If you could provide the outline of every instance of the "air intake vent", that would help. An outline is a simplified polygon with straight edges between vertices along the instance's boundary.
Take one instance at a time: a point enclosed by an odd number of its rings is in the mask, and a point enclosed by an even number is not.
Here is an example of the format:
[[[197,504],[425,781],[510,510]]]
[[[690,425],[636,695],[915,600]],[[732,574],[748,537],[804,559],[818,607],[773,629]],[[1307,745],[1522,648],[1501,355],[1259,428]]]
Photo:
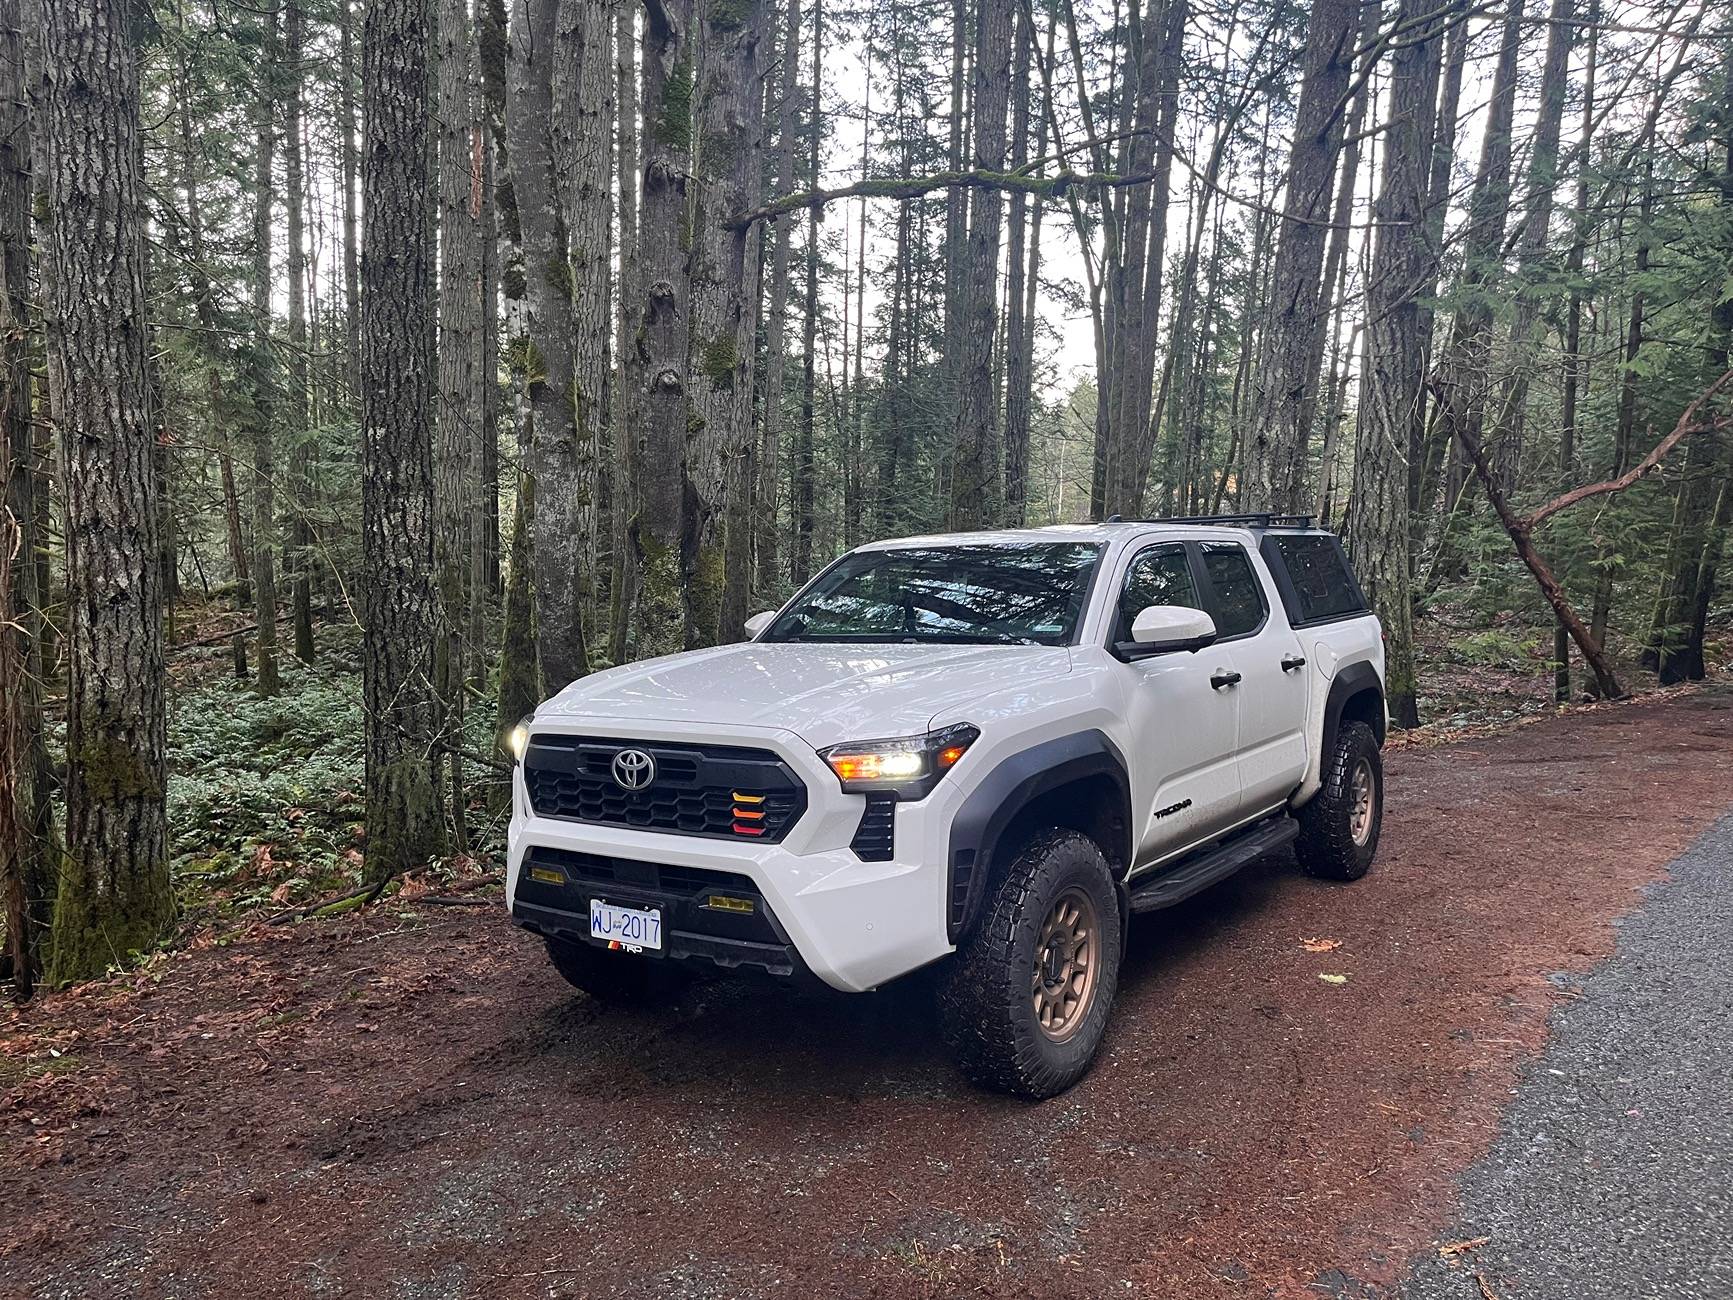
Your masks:
[[[861,861],[890,861],[894,856],[894,829],[896,798],[890,795],[875,794],[867,796],[865,810],[850,847]]]

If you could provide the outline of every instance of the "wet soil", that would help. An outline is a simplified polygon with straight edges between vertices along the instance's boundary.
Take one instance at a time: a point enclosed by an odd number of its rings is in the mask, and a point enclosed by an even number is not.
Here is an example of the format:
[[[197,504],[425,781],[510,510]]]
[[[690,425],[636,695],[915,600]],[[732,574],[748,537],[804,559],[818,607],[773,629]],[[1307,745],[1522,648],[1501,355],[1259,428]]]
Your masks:
[[[0,1016],[0,1297],[1021,1297],[1379,1297],[1453,1220],[1456,1177],[1488,1147],[1521,1065],[1545,1044],[1549,1015],[1613,944],[1612,922],[1733,799],[1733,692],[1700,691],[1572,712],[1488,737],[1391,751],[1384,840],[1372,874],[1347,887],[1304,879],[1287,856],[1261,863],[1187,905],[1134,924],[1113,1029],[1095,1072],[1067,1096],[1033,1107],[977,1093],[952,1075],[932,1031],[930,982],[918,977],[869,996],[802,993],[762,980],[703,984],[654,1012],[606,1011],[571,991],[494,906],[404,908],[247,934]]]

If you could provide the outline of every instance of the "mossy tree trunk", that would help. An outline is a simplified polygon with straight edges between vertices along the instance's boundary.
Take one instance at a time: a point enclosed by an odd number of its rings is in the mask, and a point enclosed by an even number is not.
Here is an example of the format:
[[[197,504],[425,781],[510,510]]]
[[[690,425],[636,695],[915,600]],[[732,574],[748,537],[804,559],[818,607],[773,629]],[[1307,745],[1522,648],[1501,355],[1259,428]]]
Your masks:
[[[445,849],[435,754],[434,644],[440,620],[433,572],[431,454],[434,335],[429,129],[428,11],[422,0],[372,0],[367,9],[362,46],[364,112],[361,361],[363,433],[362,478],[365,640],[363,657],[367,807],[366,874],[374,881],[422,864]]]
[[[602,393],[600,371],[576,373],[576,350],[598,355],[604,348],[594,328],[578,329],[573,297],[581,292],[592,314],[597,300],[592,282],[603,240],[582,248],[579,241],[594,235],[587,221],[582,232],[567,224],[599,196],[606,222],[608,152],[605,135],[581,157],[579,141],[600,106],[576,103],[583,73],[574,61],[593,61],[599,54],[583,50],[594,0],[513,0],[506,94],[513,191],[520,225],[528,312],[526,357],[528,396],[534,419],[528,472],[535,478],[537,504],[531,537],[539,662],[548,689],[556,691],[589,671],[582,619],[583,580],[591,560],[583,545]],[[602,261],[601,315],[605,320],[606,262]],[[563,201],[562,186],[570,186],[571,204]],[[567,166],[578,174],[561,176]]]
[[[674,0],[648,7],[642,42],[643,156],[638,264],[637,370],[644,388],[639,399],[641,431],[633,446],[640,453],[635,511],[631,532],[638,577],[633,632],[638,658],[682,650],[686,639],[681,567],[683,520],[690,517],[685,508],[687,436],[691,410],[687,384],[690,326],[688,179],[691,160],[694,8],[691,0]]]
[[[732,227],[728,219],[755,207],[761,164],[759,141],[763,99],[758,86],[758,48],[763,26],[764,0],[703,0],[695,115],[697,129],[692,181],[694,243],[691,262],[691,418],[687,455],[686,505],[692,513],[683,530],[686,552],[681,559],[687,603],[686,643],[691,648],[739,638],[741,627],[721,625],[727,574],[725,556],[728,494],[744,492],[743,464],[750,459],[758,275],[751,228]]]
[[[474,499],[479,493],[477,447],[483,423],[481,179],[473,127],[473,48],[466,0],[441,0],[439,15],[438,117],[439,135],[438,195],[440,224],[438,401],[434,445],[434,561],[440,597],[441,631],[436,650],[436,685],[445,737],[455,747],[461,743],[465,693],[468,605]],[[465,799],[461,755],[448,753],[452,826],[460,848],[468,845],[463,813]]]
[[[67,851],[62,865],[49,974],[55,983],[91,976],[157,942],[174,912],[166,849],[165,698],[158,495],[149,393],[139,139],[139,88],[132,5],[125,0],[57,0],[47,5],[44,50],[49,209],[54,213],[49,338],[56,355],[49,371],[58,385],[65,484],[70,681],[67,700]]]
[[[770,291],[765,317],[765,369],[763,422],[758,457],[757,515],[759,520],[753,589],[758,606],[777,605],[781,589],[779,566],[779,526],[782,491],[781,436],[784,424],[786,369],[786,330],[791,244],[795,216],[787,215],[775,223],[770,254]],[[801,21],[801,0],[785,0],[779,59],[779,81],[774,172],[777,194],[788,194],[794,189],[795,146],[798,129],[797,95]]]
[[[615,331],[611,412],[615,490],[610,501],[611,567],[609,587],[609,660],[616,665],[625,661],[635,570],[632,563],[629,531],[636,491],[636,459],[632,450],[632,432],[638,427],[633,405],[639,385],[633,331],[638,289],[636,262],[638,247],[638,123],[636,4],[621,0],[615,5],[615,180],[618,196],[619,282],[615,296]]]
[[[1417,723],[1417,697],[1412,642],[1407,459],[1412,422],[1422,418],[1425,369],[1423,322],[1414,287],[1427,281],[1432,273],[1430,246],[1412,237],[1414,227],[1428,220],[1435,101],[1440,73],[1443,35],[1433,20],[1394,53],[1382,175],[1374,211],[1377,227],[1368,282],[1366,363],[1362,375],[1353,481],[1345,532],[1359,577],[1385,628],[1387,697],[1392,721],[1407,728]],[[1416,21],[1431,11],[1430,0],[1404,0],[1397,21]]]
[[[571,440],[541,438],[549,426],[541,420],[532,456],[539,487],[535,535],[537,606],[544,678],[553,691],[590,671],[583,610],[593,610],[598,546],[598,489],[608,432],[609,317],[612,273],[610,146],[615,126],[613,38],[613,7],[610,0],[560,0],[555,40],[553,161],[557,200],[567,217],[568,303],[573,325],[570,398]]]

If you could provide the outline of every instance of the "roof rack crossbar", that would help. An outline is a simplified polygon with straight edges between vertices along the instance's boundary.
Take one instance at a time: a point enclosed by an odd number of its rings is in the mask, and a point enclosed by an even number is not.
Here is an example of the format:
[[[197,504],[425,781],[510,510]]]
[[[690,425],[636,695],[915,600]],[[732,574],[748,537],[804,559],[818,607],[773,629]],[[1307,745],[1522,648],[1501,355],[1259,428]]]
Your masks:
[[[1122,521],[1119,516],[1110,517],[1107,522],[1128,522],[1170,524],[1242,526],[1260,528],[1313,528],[1313,519],[1311,515],[1267,513],[1252,514],[1179,516]]]

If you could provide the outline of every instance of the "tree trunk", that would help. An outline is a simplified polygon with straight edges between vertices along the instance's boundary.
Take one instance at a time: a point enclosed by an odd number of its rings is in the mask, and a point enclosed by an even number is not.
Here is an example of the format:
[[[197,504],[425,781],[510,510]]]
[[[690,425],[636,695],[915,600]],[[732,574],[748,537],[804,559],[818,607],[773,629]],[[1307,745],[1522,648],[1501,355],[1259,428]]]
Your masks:
[[[1156,79],[1154,112],[1148,118],[1151,183],[1133,192],[1147,196],[1147,221],[1140,204],[1128,202],[1129,214],[1122,237],[1127,250],[1126,287],[1118,318],[1115,373],[1115,426],[1108,450],[1106,511],[1139,516],[1156,441],[1152,420],[1155,351],[1165,270],[1165,250],[1184,35],[1189,13],[1188,0],[1166,0],[1152,74]],[[1141,145],[1134,145],[1129,173],[1142,174],[1139,164],[1145,153]],[[1157,36],[1153,24],[1143,37],[1147,43]]]
[[[998,515],[1001,478],[1000,431],[992,366],[997,335],[998,273],[1004,198],[997,188],[979,187],[971,192],[967,248],[960,271],[958,294],[957,410],[952,445],[950,516],[952,527],[967,530],[992,525]],[[983,0],[977,12],[972,103],[973,167],[993,172],[1004,170],[1010,75],[1013,0]]]
[[[43,723],[36,640],[41,617],[34,558],[39,539],[38,487],[32,426],[30,354],[31,120],[23,35],[26,0],[0,0],[0,916],[4,921],[15,996],[21,1002],[31,997],[45,932],[39,925],[52,875],[51,849],[37,810],[46,807],[47,792],[37,784],[43,765]]]
[[[339,47],[338,93],[341,177],[342,255],[344,286],[344,322],[351,401],[358,410],[361,403],[360,376],[360,293],[358,220],[359,161],[356,144],[358,128],[355,86],[353,7],[357,0],[337,0]]]
[[[251,336],[245,360],[250,404],[247,418],[252,449],[253,556],[252,560],[254,608],[257,615],[255,692],[266,697],[278,693],[276,557],[277,553],[275,419],[281,402],[271,341],[272,277],[272,198],[279,41],[276,10],[262,9],[259,18],[262,29],[260,60],[255,87],[255,141],[252,203]]]
[[[687,610],[686,645],[696,648],[739,637],[742,614],[723,624],[730,493],[744,495],[752,441],[752,405],[758,275],[750,228],[734,226],[730,219],[757,206],[760,168],[759,138],[763,103],[758,83],[758,47],[763,24],[764,0],[742,0],[728,5],[710,4],[703,11],[696,104],[691,282],[691,430],[687,445],[683,568]]]
[[[755,567],[755,595],[759,605],[776,605],[781,591],[778,555],[781,488],[780,442],[783,422],[786,364],[786,325],[793,216],[786,216],[775,222],[771,256],[770,296],[765,322],[765,370],[763,425],[760,450],[758,508],[760,522]],[[774,165],[778,195],[791,193],[795,183],[795,139],[798,129],[797,99],[800,44],[800,0],[787,0],[781,47],[777,137]]]
[[[123,0],[56,0],[46,6],[48,204],[52,213],[52,377],[59,386],[65,488],[70,682],[67,700],[66,855],[62,863],[49,978],[56,983],[100,974],[113,963],[150,949],[172,920],[174,908],[166,849],[165,691],[157,487],[150,409],[139,158],[139,80],[130,4]]]
[[[513,0],[507,112],[514,194],[520,220],[529,310],[529,396],[534,416],[530,468],[537,485],[533,551],[537,638],[543,681],[554,692],[589,672],[582,616],[583,583],[591,561],[585,542],[603,397],[605,331],[577,329],[577,320],[607,320],[606,226],[612,77],[611,22],[598,0]]]
[[[809,212],[803,309],[803,367],[800,412],[791,478],[792,548],[790,576],[795,586],[803,585],[813,570],[813,542],[816,477],[815,417],[819,270],[822,253],[819,228],[823,210],[815,205]],[[815,0],[813,7],[813,32],[807,174],[811,188],[819,185],[819,156],[823,133],[821,110],[823,31],[823,0]]]
[[[1706,465],[1678,488],[1681,516],[1669,597],[1656,618],[1662,629],[1656,668],[1663,686],[1706,677],[1704,640],[1727,530],[1733,519],[1733,439],[1728,439],[1717,455],[1713,444],[1692,448],[1691,455]],[[1718,115],[1723,157],[1719,183],[1719,204],[1725,249],[1733,244],[1733,23],[1722,34],[1722,98]],[[1733,359],[1733,297],[1723,292],[1713,307],[1707,358],[1711,371],[1725,371]]]
[[[1407,462],[1412,422],[1420,417],[1424,387],[1424,337],[1415,288],[1430,274],[1433,251],[1411,233],[1429,219],[1429,167],[1433,152],[1433,106],[1439,78],[1442,37],[1429,0],[1403,0],[1399,22],[1425,22],[1394,54],[1382,179],[1375,208],[1377,228],[1368,283],[1366,359],[1362,377],[1353,486],[1347,517],[1347,542],[1366,593],[1383,624],[1386,638],[1386,691],[1391,721],[1408,728],[1418,723],[1417,690],[1412,643]]]
[[[363,151],[362,314],[362,485],[365,642],[363,655],[367,806],[366,875],[376,881],[421,864],[445,849],[435,754],[434,646],[440,623],[433,570],[431,452],[434,332],[429,170],[429,37],[426,8],[420,0],[369,0],[362,45],[366,138]]]
[[[1510,201],[1511,140],[1525,0],[1512,0],[1506,10],[1499,60],[1495,69],[1481,155],[1470,200],[1463,242],[1463,268],[1454,290],[1457,303],[1449,344],[1438,366],[1435,378],[1447,464],[1444,505],[1446,525],[1461,507],[1471,466],[1462,448],[1481,444],[1494,307],[1489,285],[1500,274]],[[1456,568],[1456,561],[1450,558],[1440,562],[1440,572]]]
[[[289,467],[290,522],[286,567],[292,578],[292,620],[295,657],[303,663],[312,663],[315,657],[311,605],[311,566],[309,513],[312,508],[311,457],[313,421],[309,387],[309,354],[306,299],[307,261],[304,226],[305,188],[303,145],[303,38],[305,17],[300,0],[287,0],[285,7],[284,129],[285,189],[288,289],[288,392],[285,404],[291,441]]]
[[[1542,309],[1551,294],[1547,244],[1554,204],[1575,0],[1552,0],[1546,52],[1539,91],[1540,97],[1527,174],[1525,207],[1517,245],[1517,282],[1510,339],[1509,372],[1504,383],[1496,428],[1492,437],[1495,470],[1507,496],[1515,490],[1520,466],[1528,389],[1539,348],[1537,333]]]
[[[1581,329],[1584,297],[1580,282],[1586,254],[1589,225],[1589,179],[1593,161],[1591,149],[1594,129],[1598,48],[1599,0],[1589,0],[1586,62],[1582,109],[1582,126],[1578,144],[1576,189],[1572,241],[1565,264],[1571,285],[1564,345],[1564,371],[1562,380],[1561,427],[1557,464],[1560,489],[1574,477],[1578,434],[1578,407],[1587,379],[1587,365],[1582,353]],[[1560,621],[1554,628],[1554,701],[1563,705],[1571,699],[1570,630]]]
[[[1019,189],[1011,194],[1007,233],[1010,261],[1006,296],[1005,351],[1004,522],[1009,526],[1022,526],[1026,517],[1032,385],[1032,307],[1039,266],[1038,223],[1042,200],[1035,198],[1033,223],[1028,218],[1029,196]],[[1029,6],[1019,6],[1012,81],[1011,169],[1019,170],[1029,162],[1030,103],[1033,90],[1030,81],[1035,34],[1031,27],[1033,12]],[[1045,116],[1041,117],[1035,154],[1040,157],[1045,147]],[[1029,238],[1031,224],[1037,237]]]
[[[642,460],[632,537],[638,580],[636,611],[637,654],[641,657],[677,652],[686,643],[681,567],[686,444],[690,406],[686,383],[690,329],[687,186],[691,158],[694,0],[675,0],[647,7],[642,60],[644,141],[638,260],[640,306],[637,315],[638,370],[642,380]]]
[[[1333,182],[1343,134],[1343,103],[1352,70],[1355,34],[1360,16],[1358,0],[1318,0],[1311,10],[1305,54],[1305,70],[1287,171],[1284,212],[1272,277],[1271,296],[1256,369],[1249,425],[1243,437],[1248,471],[1243,504],[1251,509],[1295,513],[1304,510],[1307,495],[1306,452],[1309,433],[1305,417],[1314,409],[1318,371],[1315,357],[1320,356],[1329,313],[1319,294],[1320,275],[1328,242]]]
[[[482,242],[479,182],[475,161],[472,49],[467,0],[441,0],[439,11],[438,113],[439,291],[438,397],[433,459],[434,563],[440,599],[441,629],[435,652],[435,684],[446,742],[457,746],[462,734],[466,672],[467,581],[471,567],[473,498],[478,489],[476,447],[482,422]],[[468,844],[463,814],[465,799],[461,755],[449,756],[452,824],[460,850]]]
[[[625,662],[635,571],[632,567],[629,528],[636,501],[638,460],[632,444],[639,425],[633,401],[640,385],[632,336],[632,313],[640,290],[637,277],[638,219],[637,49],[634,0],[614,0],[616,92],[615,181],[618,194],[619,278],[615,295],[616,329],[612,405],[615,488],[611,502],[610,663]]]

